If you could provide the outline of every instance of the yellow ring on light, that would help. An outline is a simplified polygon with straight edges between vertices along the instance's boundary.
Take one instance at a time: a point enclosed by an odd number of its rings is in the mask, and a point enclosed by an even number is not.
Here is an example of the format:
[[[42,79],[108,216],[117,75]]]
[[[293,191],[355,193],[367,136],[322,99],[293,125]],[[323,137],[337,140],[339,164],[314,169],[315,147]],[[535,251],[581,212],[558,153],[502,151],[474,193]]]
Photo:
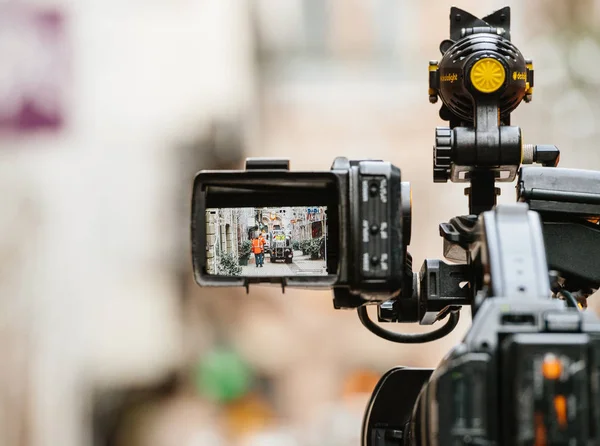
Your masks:
[[[471,69],[470,74],[470,79],[473,86],[479,91],[483,93],[492,93],[498,90],[504,83],[506,76],[506,72],[502,63],[495,59],[491,58],[483,58],[475,63]]]

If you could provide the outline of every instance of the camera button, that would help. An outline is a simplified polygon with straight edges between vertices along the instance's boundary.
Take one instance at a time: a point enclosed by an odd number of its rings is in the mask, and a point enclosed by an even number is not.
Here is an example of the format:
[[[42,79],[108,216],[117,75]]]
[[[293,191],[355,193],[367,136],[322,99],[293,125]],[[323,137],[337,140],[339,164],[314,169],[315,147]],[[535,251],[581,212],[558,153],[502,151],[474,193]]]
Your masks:
[[[371,184],[369,187],[369,193],[371,197],[376,197],[379,193],[379,186],[375,183],[371,183]]]

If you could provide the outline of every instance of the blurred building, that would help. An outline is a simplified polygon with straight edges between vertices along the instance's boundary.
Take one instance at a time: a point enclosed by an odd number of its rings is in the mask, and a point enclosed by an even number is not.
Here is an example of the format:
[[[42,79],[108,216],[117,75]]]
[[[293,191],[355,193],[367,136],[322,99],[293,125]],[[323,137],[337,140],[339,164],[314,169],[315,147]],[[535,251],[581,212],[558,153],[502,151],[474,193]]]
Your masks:
[[[246,228],[247,218],[245,221],[238,209],[217,209],[206,211],[207,231],[207,272],[213,274],[218,270],[218,259],[223,254],[228,254],[237,260],[238,254],[238,248],[240,243],[247,234]]]
[[[0,383],[0,444],[83,446],[101,442],[93,438],[92,415],[101,412],[97,397],[104,395],[102,407],[111,407],[110,414],[118,412],[123,392],[155,386],[180,369],[185,356],[181,277],[189,280],[189,209],[192,173],[202,168],[230,167],[241,162],[240,151],[231,137],[231,128],[245,135],[253,100],[252,40],[244,2],[135,2],[81,2],[32,0],[0,3],[0,17],[15,26],[2,26],[0,45],[4,68],[0,70],[2,113],[6,110],[6,91],[26,98],[29,91],[39,91],[41,105],[60,99],[61,125],[3,127],[0,139],[0,179],[3,209],[0,217],[2,261],[0,291],[0,349],[3,353]],[[46,17],[62,17],[60,34],[54,39],[45,26]],[[56,42],[57,48],[26,47],[39,42]],[[223,138],[222,128],[230,130]]]

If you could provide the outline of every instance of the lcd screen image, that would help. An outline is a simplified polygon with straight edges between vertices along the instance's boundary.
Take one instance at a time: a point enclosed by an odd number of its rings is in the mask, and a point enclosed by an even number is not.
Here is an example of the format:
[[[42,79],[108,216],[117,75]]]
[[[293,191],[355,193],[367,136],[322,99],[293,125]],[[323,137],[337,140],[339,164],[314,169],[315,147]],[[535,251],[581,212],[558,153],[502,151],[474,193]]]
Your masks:
[[[206,256],[206,268],[208,274],[215,275],[248,277],[253,276],[265,277],[286,276],[312,276],[327,275],[327,208],[323,206],[304,206],[298,207],[257,208],[253,207],[233,208],[210,208],[206,210]]]

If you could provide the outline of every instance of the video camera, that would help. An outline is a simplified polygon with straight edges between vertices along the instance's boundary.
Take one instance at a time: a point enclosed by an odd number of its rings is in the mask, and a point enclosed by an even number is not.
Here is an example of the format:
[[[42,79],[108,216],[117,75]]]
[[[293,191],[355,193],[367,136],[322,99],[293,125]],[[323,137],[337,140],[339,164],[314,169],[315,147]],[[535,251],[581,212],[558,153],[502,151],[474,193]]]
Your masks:
[[[363,421],[363,446],[422,445],[600,445],[600,319],[585,310],[587,297],[600,286],[600,172],[558,168],[559,150],[553,145],[524,145],[520,127],[510,125],[510,114],[521,102],[533,99],[534,67],[510,41],[510,8],[503,8],[481,19],[453,6],[450,12],[450,38],[440,43],[441,60],[429,62],[429,102],[441,101],[440,117],[449,126],[436,128],[433,155],[433,182],[465,182],[470,211],[440,225],[446,261],[427,259],[416,273],[408,249],[411,237],[411,184],[402,181],[400,169],[385,161],[336,158],[329,171],[307,172],[290,171],[287,159],[248,159],[244,171],[201,171],[195,178],[192,209],[192,253],[195,278],[200,286],[249,286],[256,283],[274,283],[283,287],[332,288],[335,309],[356,309],[363,326],[391,342],[420,343],[442,338],[456,327],[462,306],[470,307],[474,322],[462,342],[453,349],[435,370],[397,367],[384,375],[374,391]],[[445,319],[442,327],[425,334],[403,334],[387,331],[368,317],[367,305],[377,306],[379,322],[415,322],[426,326]],[[496,182],[517,181],[517,203],[498,206]],[[283,263],[276,252],[274,232],[285,232]],[[268,242],[251,251],[248,244],[261,233]]]

